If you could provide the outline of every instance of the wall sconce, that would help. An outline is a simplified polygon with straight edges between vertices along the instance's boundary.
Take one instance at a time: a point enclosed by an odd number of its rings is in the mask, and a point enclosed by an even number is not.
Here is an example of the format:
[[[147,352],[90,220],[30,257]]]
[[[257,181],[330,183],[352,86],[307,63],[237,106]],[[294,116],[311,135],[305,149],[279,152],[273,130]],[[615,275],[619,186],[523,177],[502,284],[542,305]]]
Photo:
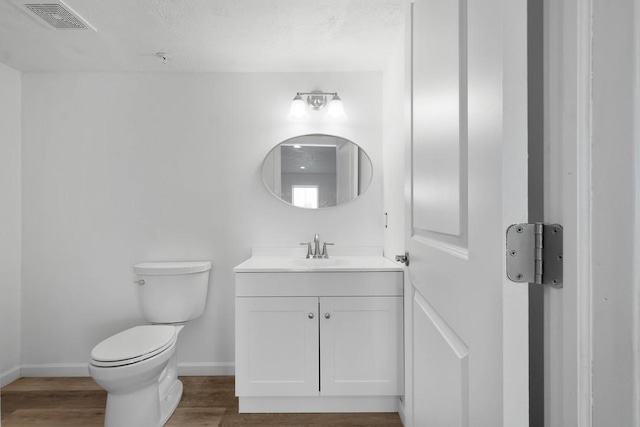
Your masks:
[[[327,106],[327,112],[326,117],[331,120],[336,121],[343,121],[347,119],[342,101],[336,92],[328,93],[317,91],[312,92],[298,92],[292,102],[288,118],[289,120],[299,121],[308,119],[307,109],[307,105],[313,110],[319,110]],[[331,98],[327,104],[327,96],[331,96]],[[303,96],[307,97],[306,102],[304,101]]]

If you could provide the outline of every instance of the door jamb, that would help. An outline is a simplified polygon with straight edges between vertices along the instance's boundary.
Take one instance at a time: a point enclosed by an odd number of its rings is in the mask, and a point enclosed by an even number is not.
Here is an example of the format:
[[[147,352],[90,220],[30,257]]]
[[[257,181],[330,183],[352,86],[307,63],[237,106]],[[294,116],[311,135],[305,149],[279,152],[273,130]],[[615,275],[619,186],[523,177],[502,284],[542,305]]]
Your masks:
[[[564,290],[545,289],[545,426],[558,425],[588,427],[592,426],[592,318],[592,201],[591,196],[592,88],[591,75],[592,5],[590,0],[545,0],[545,105],[545,222],[561,222],[565,227]]]

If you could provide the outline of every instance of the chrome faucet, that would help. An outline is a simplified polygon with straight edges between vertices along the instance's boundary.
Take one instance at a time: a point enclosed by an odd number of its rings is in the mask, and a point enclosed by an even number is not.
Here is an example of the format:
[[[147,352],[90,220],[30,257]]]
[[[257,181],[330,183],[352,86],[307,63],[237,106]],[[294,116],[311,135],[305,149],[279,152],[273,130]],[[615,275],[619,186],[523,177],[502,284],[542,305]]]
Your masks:
[[[311,258],[316,259],[324,258],[323,259],[329,258],[327,250],[327,245],[334,245],[334,243],[330,243],[324,242],[321,251],[320,246],[320,238],[319,234],[315,234],[313,239],[314,247],[311,246],[311,242],[304,243],[300,243],[300,245],[307,245],[307,253],[306,258],[309,259]]]
[[[320,239],[319,234],[315,234],[313,241],[314,241],[314,252],[313,257],[315,258],[319,258],[320,250],[320,246],[319,248],[320,243]]]

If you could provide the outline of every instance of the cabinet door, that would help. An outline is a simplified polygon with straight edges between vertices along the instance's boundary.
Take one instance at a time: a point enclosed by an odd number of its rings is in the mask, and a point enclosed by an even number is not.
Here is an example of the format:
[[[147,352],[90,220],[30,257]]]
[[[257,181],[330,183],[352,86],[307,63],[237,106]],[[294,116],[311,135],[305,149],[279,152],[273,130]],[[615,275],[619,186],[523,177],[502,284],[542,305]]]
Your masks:
[[[402,297],[324,297],[320,299],[321,349],[321,395],[403,395]]]
[[[236,394],[240,396],[288,396],[319,395],[319,352],[318,301],[317,297],[271,297],[243,298],[236,298]]]

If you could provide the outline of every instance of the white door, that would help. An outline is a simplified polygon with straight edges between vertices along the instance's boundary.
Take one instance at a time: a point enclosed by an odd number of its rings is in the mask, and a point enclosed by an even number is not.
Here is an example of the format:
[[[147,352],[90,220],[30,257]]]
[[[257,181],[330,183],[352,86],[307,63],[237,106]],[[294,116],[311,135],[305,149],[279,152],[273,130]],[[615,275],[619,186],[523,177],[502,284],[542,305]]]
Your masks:
[[[527,221],[527,31],[526,0],[416,0],[407,4],[412,18],[407,29],[409,48],[407,97],[411,100],[411,125],[408,137],[406,191],[407,230],[405,243],[411,255],[406,296],[407,373],[405,417],[408,425],[417,427],[444,426],[519,427],[528,425],[528,352],[527,285],[510,282],[505,275],[505,232],[508,225]]]
[[[319,364],[318,297],[242,297],[236,299],[236,356],[236,396],[317,396],[319,388],[318,368]]]
[[[320,297],[320,328],[321,356],[320,373],[321,381],[320,388],[322,396],[350,395],[361,396],[395,396],[403,394],[403,372],[402,297]]]
[[[352,200],[358,196],[358,182],[359,173],[358,169],[359,151],[358,147],[352,144],[343,142],[336,147],[336,194],[337,204],[339,205],[347,201]]]

